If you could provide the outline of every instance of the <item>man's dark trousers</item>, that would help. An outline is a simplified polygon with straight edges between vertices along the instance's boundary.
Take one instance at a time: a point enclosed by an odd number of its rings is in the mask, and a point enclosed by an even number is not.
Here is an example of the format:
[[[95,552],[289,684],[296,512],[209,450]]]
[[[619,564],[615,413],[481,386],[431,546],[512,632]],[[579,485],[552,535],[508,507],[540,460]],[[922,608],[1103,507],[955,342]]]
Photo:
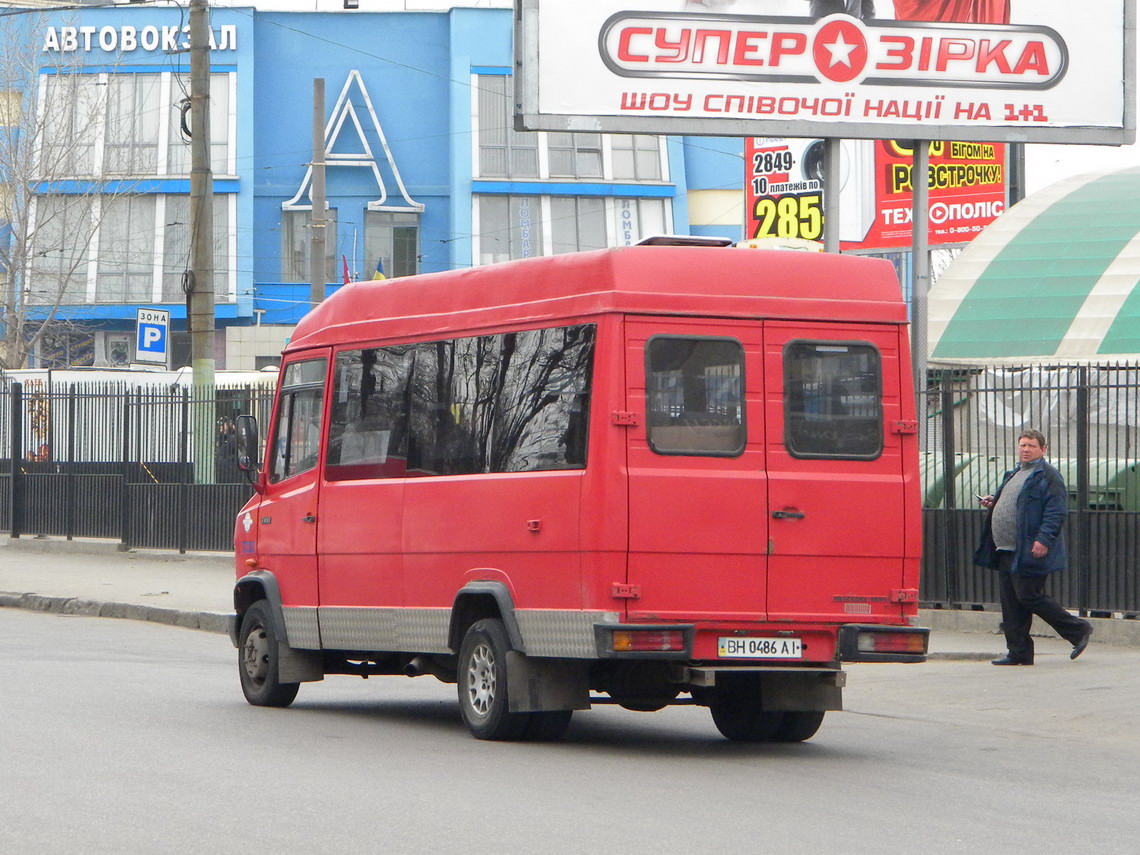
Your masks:
[[[1082,640],[1088,630],[1088,623],[1072,615],[1044,592],[1048,576],[1013,574],[1009,572],[1013,557],[1013,552],[999,551],[998,556],[998,567],[1003,626],[1009,657],[1019,662],[1032,663],[1034,658],[1034,648],[1030,630],[1033,617],[1038,616],[1051,626],[1063,638],[1073,644]]]

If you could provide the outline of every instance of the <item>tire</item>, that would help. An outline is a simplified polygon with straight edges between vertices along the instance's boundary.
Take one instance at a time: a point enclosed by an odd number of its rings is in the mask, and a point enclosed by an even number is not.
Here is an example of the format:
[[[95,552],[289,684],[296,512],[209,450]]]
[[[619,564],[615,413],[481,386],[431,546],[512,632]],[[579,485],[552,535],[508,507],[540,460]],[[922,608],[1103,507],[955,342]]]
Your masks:
[[[299,689],[299,683],[280,683],[278,676],[278,641],[269,606],[265,600],[259,600],[248,609],[242,619],[238,652],[238,668],[241,687],[248,702],[254,706],[287,707],[295,698]]]
[[[814,736],[822,724],[825,715],[824,711],[796,711],[783,713],[783,720],[772,736],[773,741],[782,742],[803,742]]]
[[[710,710],[715,726],[724,737],[734,742],[763,742],[771,740],[782,724],[784,716],[783,712],[762,710],[759,683],[754,681],[734,681],[728,685],[718,688],[710,701]]]
[[[507,654],[510,649],[509,639],[501,621],[497,619],[482,619],[473,624],[467,632],[461,645],[458,664],[458,699],[463,720],[473,737],[486,740],[516,740],[524,738],[534,716],[547,714],[510,713],[507,683]]]

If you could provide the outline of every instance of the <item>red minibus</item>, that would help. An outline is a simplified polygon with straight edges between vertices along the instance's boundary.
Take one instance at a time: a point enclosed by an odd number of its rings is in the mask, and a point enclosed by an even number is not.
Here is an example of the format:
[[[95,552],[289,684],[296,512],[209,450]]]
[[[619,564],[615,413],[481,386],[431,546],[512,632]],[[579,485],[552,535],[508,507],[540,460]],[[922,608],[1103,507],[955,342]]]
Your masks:
[[[604,702],[646,712],[681,703],[705,705],[722,735],[737,741],[802,741],[814,735],[828,710],[842,709],[843,662],[921,662],[929,631],[915,626],[921,538],[917,437],[905,309],[893,267],[885,261],[835,254],[681,245],[638,245],[345,286],[303,318],[285,351],[263,464],[258,466],[257,429],[250,416],[239,419],[240,454],[257,490],[237,518],[235,612],[231,629],[244,696],[255,705],[287,706],[303,683],[332,674],[433,676],[457,684],[462,719],[476,738],[551,739],[562,735],[573,712]]]

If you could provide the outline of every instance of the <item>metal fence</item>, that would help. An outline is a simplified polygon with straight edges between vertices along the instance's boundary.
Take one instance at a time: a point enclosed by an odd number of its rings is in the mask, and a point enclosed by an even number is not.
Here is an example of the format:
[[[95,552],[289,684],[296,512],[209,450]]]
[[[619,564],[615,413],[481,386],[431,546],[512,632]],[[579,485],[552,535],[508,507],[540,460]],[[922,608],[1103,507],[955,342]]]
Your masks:
[[[998,597],[993,571],[975,567],[972,561],[984,518],[976,497],[994,492],[1004,472],[1016,466],[1015,446],[1019,431],[1032,427],[1042,431],[1049,441],[1048,458],[1060,471],[1068,486],[1070,511],[1066,521],[1069,571],[1050,578],[1050,592],[1068,607],[1094,614],[1136,616],[1140,609],[1135,556],[1140,527],[1140,371],[1136,365],[1107,366],[947,367],[930,371],[926,407],[925,450],[921,458],[924,499],[924,556],[920,597],[935,606],[975,608],[995,603]]]
[[[126,546],[194,550],[227,550],[232,548],[232,525],[237,511],[253,492],[244,475],[237,469],[232,420],[240,413],[255,413],[265,425],[274,390],[265,386],[193,389],[182,386],[126,386],[122,384],[24,384],[8,382],[0,390],[0,517],[0,527],[14,535],[115,538]]]
[[[1018,432],[1030,426],[1043,431],[1050,440],[1049,457],[1067,479],[1071,509],[1066,524],[1071,569],[1050,579],[1051,592],[1067,606],[1094,614],[1140,615],[1140,595],[1136,557],[1140,536],[1140,366],[1124,365],[1104,367],[940,368],[930,371],[921,459],[924,543],[920,598],[929,605],[950,608],[987,608],[998,600],[994,574],[971,562],[984,517],[974,495],[992,493],[1004,472],[1015,465],[1014,449]],[[0,528],[14,534],[116,538],[126,546],[191,550],[231,550],[233,517],[252,492],[234,459],[233,416],[253,412],[264,429],[269,423],[272,388],[248,386],[195,393],[183,387],[64,386],[24,388],[12,383],[0,386],[0,455],[0,520]]]

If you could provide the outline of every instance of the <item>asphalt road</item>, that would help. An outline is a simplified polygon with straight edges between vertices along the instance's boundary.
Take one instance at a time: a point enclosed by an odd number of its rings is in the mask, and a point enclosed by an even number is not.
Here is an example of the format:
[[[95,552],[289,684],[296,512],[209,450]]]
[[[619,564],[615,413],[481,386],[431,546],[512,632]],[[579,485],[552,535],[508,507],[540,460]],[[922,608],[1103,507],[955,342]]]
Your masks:
[[[949,853],[1135,853],[1140,833],[1136,769],[1140,767],[1140,651],[1098,649],[1073,664],[1058,645],[1033,668],[998,669],[979,662],[939,661],[920,666],[863,665],[850,668],[845,712],[830,714],[818,736],[806,745],[735,745],[720,738],[705,708],[681,707],[646,715],[603,706],[577,715],[564,741],[553,744],[484,743],[471,738],[460,724],[454,689],[429,678],[336,678],[306,686],[288,711],[247,706],[237,685],[235,654],[226,637],[156,624],[0,610],[0,850],[5,853],[328,852],[660,853],[729,852],[818,855],[896,852]]]

